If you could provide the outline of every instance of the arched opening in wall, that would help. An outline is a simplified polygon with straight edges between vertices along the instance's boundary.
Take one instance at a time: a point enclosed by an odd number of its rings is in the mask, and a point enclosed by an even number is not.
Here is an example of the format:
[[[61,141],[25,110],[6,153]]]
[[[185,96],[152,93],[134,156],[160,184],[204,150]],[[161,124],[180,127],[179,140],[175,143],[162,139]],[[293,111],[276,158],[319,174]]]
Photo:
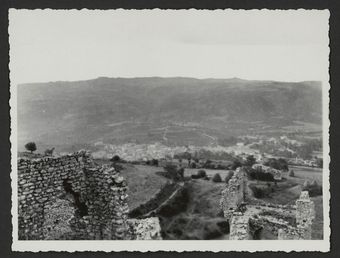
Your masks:
[[[88,208],[85,203],[80,201],[80,193],[76,192],[72,189],[72,185],[67,178],[66,180],[63,180],[63,185],[65,192],[69,193],[73,196],[74,200],[74,204],[76,209],[76,213],[81,217],[88,215]]]

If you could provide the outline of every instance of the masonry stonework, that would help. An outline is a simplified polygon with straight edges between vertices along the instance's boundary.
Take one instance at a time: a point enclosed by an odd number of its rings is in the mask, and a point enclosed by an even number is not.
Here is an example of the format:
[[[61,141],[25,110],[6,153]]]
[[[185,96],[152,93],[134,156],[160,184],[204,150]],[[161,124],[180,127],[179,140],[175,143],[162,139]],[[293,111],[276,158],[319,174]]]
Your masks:
[[[127,196],[127,188],[125,180],[112,167],[99,167],[94,164],[88,152],[80,151],[75,153],[59,157],[47,157],[31,160],[22,158],[18,160],[18,202],[19,240],[58,239],[128,239],[128,228],[126,222],[128,213]]]
[[[230,225],[230,235],[229,239],[232,240],[246,240],[250,239],[249,219],[249,217],[236,214],[235,213],[232,217]]]
[[[236,211],[242,202],[244,202],[247,196],[247,177],[246,173],[243,168],[237,168],[234,174],[230,180],[229,181],[226,188],[222,191],[222,197],[220,201],[220,206],[224,213],[224,217],[228,219],[230,219],[234,211]]]
[[[244,240],[251,239],[253,234],[264,228],[270,228],[273,234],[276,234],[280,240],[291,239],[297,240],[302,239],[311,239],[311,227],[315,216],[314,203],[310,199],[307,191],[302,191],[300,197],[296,202],[296,206],[288,205],[276,205],[266,203],[251,197],[249,193],[249,189],[247,183],[247,175],[243,168],[238,168],[233,176],[229,181],[226,187],[222,192],[220,204],[225,218],[230,222],[230,240]]]

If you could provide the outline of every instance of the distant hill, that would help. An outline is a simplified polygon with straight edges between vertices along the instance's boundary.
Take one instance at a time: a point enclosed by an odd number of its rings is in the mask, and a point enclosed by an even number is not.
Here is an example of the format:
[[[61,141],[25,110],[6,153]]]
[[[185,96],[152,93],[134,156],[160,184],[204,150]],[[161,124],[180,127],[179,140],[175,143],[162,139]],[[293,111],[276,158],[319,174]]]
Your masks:
[[[20,147],[27,141],[36,141],[48,145],[57,145],[88,144],[98,140],[119,141],[137,140],[140,135],[148,135],[150,139],[164,139],[163,126],[174,125],[192,128],[198,133],[203,134],[200,130],[206,129],[205,133],[217,138],[229,131],[233,133],[247,131],[251,125],[257,124],[257,129],[268,127],[278,127],[292,124],[297,121],[315,124],[321,124],[321,82],[301,82],[295,83],[268,81],[252,81],[235,78],[227,79],[161,78],[157,77],[143,78],[110,78],[102,77],[93,80],[70,82],[56,82],[23,84],[18,86],[18,137]],[[174,132],[180,129],[172,128]],[[143,141],[149,141],[144,136]]]

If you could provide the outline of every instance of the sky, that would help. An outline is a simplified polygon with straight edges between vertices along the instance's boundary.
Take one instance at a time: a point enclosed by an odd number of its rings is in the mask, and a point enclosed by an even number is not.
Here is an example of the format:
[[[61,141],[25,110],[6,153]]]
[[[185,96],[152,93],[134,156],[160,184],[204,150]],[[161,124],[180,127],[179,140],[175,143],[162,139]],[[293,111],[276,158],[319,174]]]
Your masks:
[[[289,81],[324,80],[328,78],[328,11],[272,11],[266,10],[256,11],[230,10],[206,11],[188,10],[112,10],[108,11],[92,10],[21,10],[9,9],[10,59],[10,78],[12,84],[35,82],[87,80],[103,76],[110,77],[145,77],[154,76],[167,77],[228,78],[236,77],[245,79]]]

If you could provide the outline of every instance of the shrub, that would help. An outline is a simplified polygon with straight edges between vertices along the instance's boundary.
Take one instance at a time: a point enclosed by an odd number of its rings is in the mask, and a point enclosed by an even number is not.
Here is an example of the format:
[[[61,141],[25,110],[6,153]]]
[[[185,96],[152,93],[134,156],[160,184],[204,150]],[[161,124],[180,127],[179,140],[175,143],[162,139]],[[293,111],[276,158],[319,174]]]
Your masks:
[[[225,179],[225,183],[228,183],[230,179],[231,179],[234,174],[234,173],[235,172],[231,171],[227,174],[229,175],[226,175]]]
[[[219,173],[217,173],[213,176],[212,181],[217,183],[218,182],[222,182],[222,179]]]
[[[195,174],[191,175],[191,178],[194,179],[199,179],[202,177],[198,176],[200,175]]]
[[[199,178],[207,177],[206,176],[206,171],[204,170],[200,170],[197,172],[197,176],[199,176]]]
[[[249,155],[246,160],[245,164],[246,166],[250,166],[250,167],[254,165],[256,162],[256,160],[253,155]]]
[[[271,158],[266,162],[265,161],[264,165],[271,167],[278,170],[288,171],[288,163],[285,159],[279,158],[280,159]]]
[[[114,155],[110,160],[112,162],[119,162],[120,161],[120,157],[118,155]]]
[[[274,181],[274,177],[271,173],[267,173],[258,171],[251,171],[249,174],[249,175],[252,180],[269,181]]]
[[[181,168],[177,171],[177,173],[182,179],[184,177],[184,173],[185,169],[183,167]]]
[[[241,160],[240,162],[237,158],[236,160],[234,160],[231,166],[232,171],[233,170],[236,170],[237,168],[242,166]]]
[[[322,186],[318,185],[318,184],[315,180],[311,183],[310,184],[307,180],[305,183],[302,189],[304,191],[308,191],[310,197],[314,197],[317,196],[322,195]],[[306,183],[307,182],[309,183]]]
[[[115,170],[119,172],[123,170],[123,166],[117,163],[113,163],[112,166]]]
[[[166,164],[166,167],[165,165],[164,169],[170,177],[174,177],[177,173],[177,166],[173,164]]]
[[[184,175],[184,168],[179,168],[174,164],[167,164],[164,168],[164,169],[169,177],[175,180],[179,180],[183,179]]]
[[[30,151],[32,154],[35,150],[36,151],[37,148],[35,143],[33,142],[28,142],[25,146],[26,150]]]
[[[152,165],[154,166],[158,166],[159,165],[159,161],[156,159],[152,159]]]
[[[255,198],[260,198],[258,199],[265,197],[265,193],[264,193],[263,189],[255,187],[253,187],[252,190]]]
[[[294,170],[290,170],[289,175],[290,177],[294,177],[295,175]]]

